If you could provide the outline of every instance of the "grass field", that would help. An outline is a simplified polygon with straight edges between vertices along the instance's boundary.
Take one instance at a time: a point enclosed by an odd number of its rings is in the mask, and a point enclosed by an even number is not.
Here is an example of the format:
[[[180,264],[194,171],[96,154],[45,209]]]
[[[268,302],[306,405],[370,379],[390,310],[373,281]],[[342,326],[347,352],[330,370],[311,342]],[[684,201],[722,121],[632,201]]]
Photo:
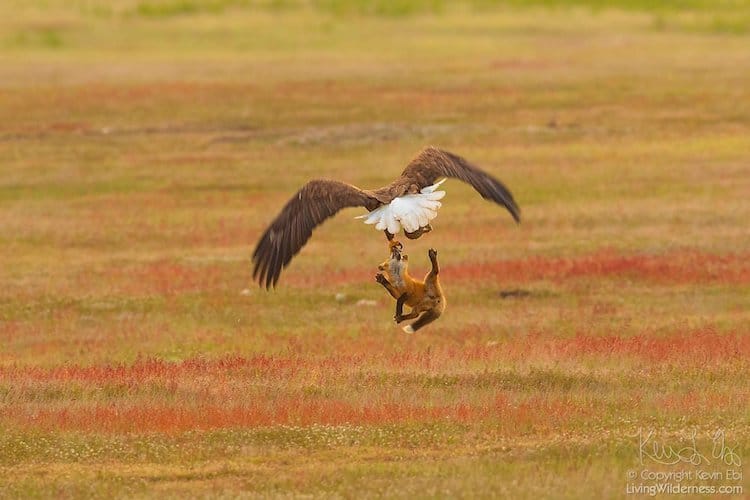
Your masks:
[[[152,497],[214,496],[616,498],[657,482],[648,473],[721,472],[712,479],[692,477],[680,484],[735,488],[720,498],[744,497],[750,488],[750,382],[750,4],[740,1],[663,3],[656,11],[645,1],[530,2],[352,1],[36,1],[9,0],[0,11],[0,497]],[[330,177],[373,188],[390,181],[428,143],[462,154],[500,178],[512,189],[524,215],[522,225],[457,181],[451,181],[433,233],[406,245],[417,275],[428,269],[427,248],[439,249],[448,308],[441,320],[409,337],[392,322],[394,302],[372,278],[387,253],[383,236],[352,218],[363,212],[349,208],[319,228],[270,293],[252,284],[250,256],[258,236],[296,189],[311,177]],[[692,447],[700,463],[659,464]]]

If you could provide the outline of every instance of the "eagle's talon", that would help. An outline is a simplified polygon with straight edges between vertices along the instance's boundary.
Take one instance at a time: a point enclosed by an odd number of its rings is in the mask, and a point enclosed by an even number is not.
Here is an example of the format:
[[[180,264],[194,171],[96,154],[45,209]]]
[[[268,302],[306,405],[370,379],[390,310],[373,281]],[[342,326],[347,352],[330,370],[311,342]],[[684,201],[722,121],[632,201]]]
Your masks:
[[[417,239],[423,235],[423,234],[428,233],[432,231],[432,226],[428,224],[412,232],[408,232],[404,231],[405,236],[410,239]]]

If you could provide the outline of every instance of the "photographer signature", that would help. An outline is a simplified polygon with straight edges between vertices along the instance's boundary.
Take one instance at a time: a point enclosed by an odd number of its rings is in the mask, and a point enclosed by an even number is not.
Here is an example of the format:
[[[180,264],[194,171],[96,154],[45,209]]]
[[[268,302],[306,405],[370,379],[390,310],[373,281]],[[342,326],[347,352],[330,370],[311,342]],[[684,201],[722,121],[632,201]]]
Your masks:
[[[639,458],[642,466],[645,460],[664,465],[671,465],[679,463],[689,463],[695,466],[703,464],[711,465],[711,461],[698,449],[696,442],[696,430],[692,434],[690,444],[679,448],[660,442],[653,438],[654,434],[653,429],[644,435],[643,429],[639,428],[637,435],[639,442]],[[711,458],[730,466],[741,466],[741,457],[736,453],[737,444],[733,447],[727,446],[724,431],[718,429],[711,438],[712,445]]]

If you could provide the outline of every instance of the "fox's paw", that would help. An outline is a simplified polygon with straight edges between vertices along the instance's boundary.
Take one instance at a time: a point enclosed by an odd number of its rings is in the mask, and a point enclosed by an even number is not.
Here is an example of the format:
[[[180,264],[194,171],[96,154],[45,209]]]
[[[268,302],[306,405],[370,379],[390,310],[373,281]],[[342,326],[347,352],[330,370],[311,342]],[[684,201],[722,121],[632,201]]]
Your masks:
[[[406,333],[411,334],[415,333],[415,331],[411,325],[407,325],[402,328],[402,330]]]
[[[395,315],[394,318],[394,320],[397,324],[403,321],[404,321],[404,317],[400,315]]]
[[[389,284],[389,283],[386,277],[381,273],[377,273],[375,276],[375,281],[383,285]]]
[[[437,250],[434,249],[434,248],[430,248],[428,252],[428,255],[430,259],[435,259],[437,256]]]

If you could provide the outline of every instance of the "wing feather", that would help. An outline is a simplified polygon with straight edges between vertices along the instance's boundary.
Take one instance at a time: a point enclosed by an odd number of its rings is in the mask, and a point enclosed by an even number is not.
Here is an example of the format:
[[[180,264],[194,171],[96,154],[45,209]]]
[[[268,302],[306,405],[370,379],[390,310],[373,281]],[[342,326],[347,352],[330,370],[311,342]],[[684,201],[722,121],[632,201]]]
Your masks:
[[[510,191],[503,183],[480,168],[472,164],[465,159],[447,151],[432,147],[427,147],[413,160],[409,164],[402,173],[402,177],[422,188],[435,184],[437,180],[447,177],[459,179],[469,184],[484,198],[504,206],[510,213],[516,222],[520,222],[520,210]]]
[[[314,229],[328,218],[334,215],[343,208],[362,206],[372,211],[380,203],[366,191],[345,183],[329,180],[313,180],[304,185],[287,203],[259,240],[253,254],[254,269],[253,278],[258,280],[259,284],[268,288],[277,284],[282,270],[301,249],[310,238]]]

